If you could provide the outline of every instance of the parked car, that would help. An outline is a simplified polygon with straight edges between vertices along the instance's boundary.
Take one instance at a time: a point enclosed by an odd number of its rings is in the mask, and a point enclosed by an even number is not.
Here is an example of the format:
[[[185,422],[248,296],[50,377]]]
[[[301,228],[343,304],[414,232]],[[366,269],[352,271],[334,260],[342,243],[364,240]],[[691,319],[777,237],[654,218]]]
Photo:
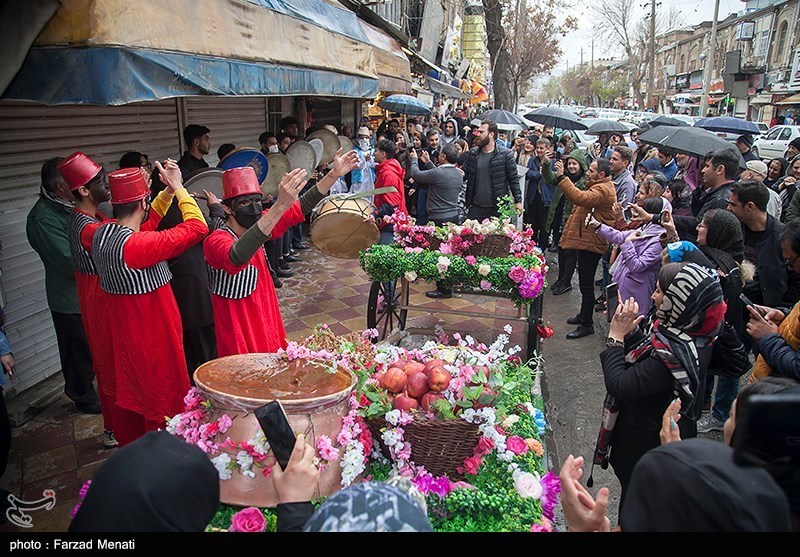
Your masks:
[[[753,152],[763,160],[770,160],[778,157],[782,157],[787,149],[789,142],[800,136],[800,126],[793,126],[779,125],[773,127],[765,134],[756,139],[752,148]]]

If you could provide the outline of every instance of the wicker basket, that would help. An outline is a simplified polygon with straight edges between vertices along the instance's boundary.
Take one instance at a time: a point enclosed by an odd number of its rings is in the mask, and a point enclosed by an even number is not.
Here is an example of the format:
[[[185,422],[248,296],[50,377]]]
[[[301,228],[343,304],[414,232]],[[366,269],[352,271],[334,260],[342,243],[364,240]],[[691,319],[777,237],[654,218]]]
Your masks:
[[[475,257],[483,256],[492,258],[509,257],[510,249],[512,242],[512,238],[508,236],[500,234],[491,234],[486,236],[480,244],[471,245],[466,251],[465,255],[471,255]]]
[[[454,480],[463,479],[463,474],[458,473],[456,468],[463,465],[465,459],[471,456],[480,436],[478,425],[469,423],[461,419],[440,420],[415,417],[412,422],[403,426],[405,440],[411,444],[411,457],[414,463],[425,467],[427,471],[436,476],[446,476]],[[381,430],[388,425],[384,418],[376,418],[368,421],[368,425],[373,436],[380,444],[381,452],[386,458],[390,458],[389,452],[381,438]]]

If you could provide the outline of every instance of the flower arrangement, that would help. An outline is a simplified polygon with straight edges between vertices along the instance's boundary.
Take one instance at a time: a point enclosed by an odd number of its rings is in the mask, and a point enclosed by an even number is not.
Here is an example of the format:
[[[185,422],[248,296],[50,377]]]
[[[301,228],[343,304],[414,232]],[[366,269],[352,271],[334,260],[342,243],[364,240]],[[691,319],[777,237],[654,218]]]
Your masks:
[[[356,389],[349,400],[349,410],[336,437],[317,436],[314,446],[323,465],[338,458],[343,468],[342,487],[363,479],[383,480],[404,475],[426,498],[429,516],[436,531],[552,531],[553,510],[560,488],[557,476],[544,470],[542,440],[546,425],[543,413],[531,403],[532,369],[518,358],[519,347],[506,347],[509,337],[503,333],[489,346],[455,333],[452,339],[443,334],[414,350],[386,344],[372,345],[369,334],[353,336],[331,349],[334,336],[323,326],[303,343],[291,343],[283,357],[302,354],[332,362],[344,362],[357,378]],[[466,423],[477,431],[474,442],[463,460],[454,463],[461,478],[434,474],[414,458],[414,448],[408,431],[420,420]],[[231,507],[223,506],[211,525],[218,529],[235,528]],[[379,430],[368,425],[377,418],[386,424]],[[188,396],[193,411],[205,405]],[[342,353],[351,354],[358,352],[361,358],[342,358]],[[275,516],[267,511],[268,530]]]

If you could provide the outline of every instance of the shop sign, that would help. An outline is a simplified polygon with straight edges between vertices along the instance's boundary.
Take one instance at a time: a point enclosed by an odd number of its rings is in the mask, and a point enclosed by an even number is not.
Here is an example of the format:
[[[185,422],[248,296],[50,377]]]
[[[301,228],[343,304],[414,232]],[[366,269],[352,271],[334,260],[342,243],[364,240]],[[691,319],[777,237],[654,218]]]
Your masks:
[[[703,70],[696,70],[690,74],[690,79],[689,88],[692,90],[703,89]]]
[[[689,87],[689,74],[680,74],[675,77],[676,82],[675,83],[675,87],[678,89],[684,89]]]

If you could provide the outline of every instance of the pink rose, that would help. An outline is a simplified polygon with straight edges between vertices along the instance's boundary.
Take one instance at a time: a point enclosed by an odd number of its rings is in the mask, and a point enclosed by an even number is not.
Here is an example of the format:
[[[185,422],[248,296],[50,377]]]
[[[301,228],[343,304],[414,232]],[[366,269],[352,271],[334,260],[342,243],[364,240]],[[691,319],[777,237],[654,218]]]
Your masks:
[[[460,472],[471,475],[477,475],[479,469],[482,462],[481,455],[474,455],[465,459],[463,467],[459,467],[458,470]]]
[[[534,523],[530,528],[531,532],[552,532],[553,528],[552,523],[545,517],[541,517],[541,524]]]
[[[543,488],[539,477],[528,472],[518,474],[514,482],[514,490],[523,498],[527,498],[540,499],[543,493]]]
[[[522,266],[516,265],[510,268],[508,276],[512,280],[516,283],[519,283],[526,278],[526,270]]]
[[[467,263],[471,265],[477,264],[476,263],[477,261],[475,257],[471,255],[469,255],[465,257],[466,264]]]
[[[507,438],[506,443],[506,448],[511,451],[516,455],[524,454],[528,451],[528,447],[524,439],[519,436],[514,435]]]
[[[480,283],[480,289],[483,290],[487,290],[491,289],[492,285],[492,283],[486,280],[481,280]]]
[[[475,452],[481,455],[485,455],[489,453],[495,446],[494,442],[489,438],[485,436],[480,437],[476,447]]]
[[[231,521],[230,532],[264,532],[266,529],[266,520],[261,510],[255,507],[249,507],[238,512],[233,515]]]

